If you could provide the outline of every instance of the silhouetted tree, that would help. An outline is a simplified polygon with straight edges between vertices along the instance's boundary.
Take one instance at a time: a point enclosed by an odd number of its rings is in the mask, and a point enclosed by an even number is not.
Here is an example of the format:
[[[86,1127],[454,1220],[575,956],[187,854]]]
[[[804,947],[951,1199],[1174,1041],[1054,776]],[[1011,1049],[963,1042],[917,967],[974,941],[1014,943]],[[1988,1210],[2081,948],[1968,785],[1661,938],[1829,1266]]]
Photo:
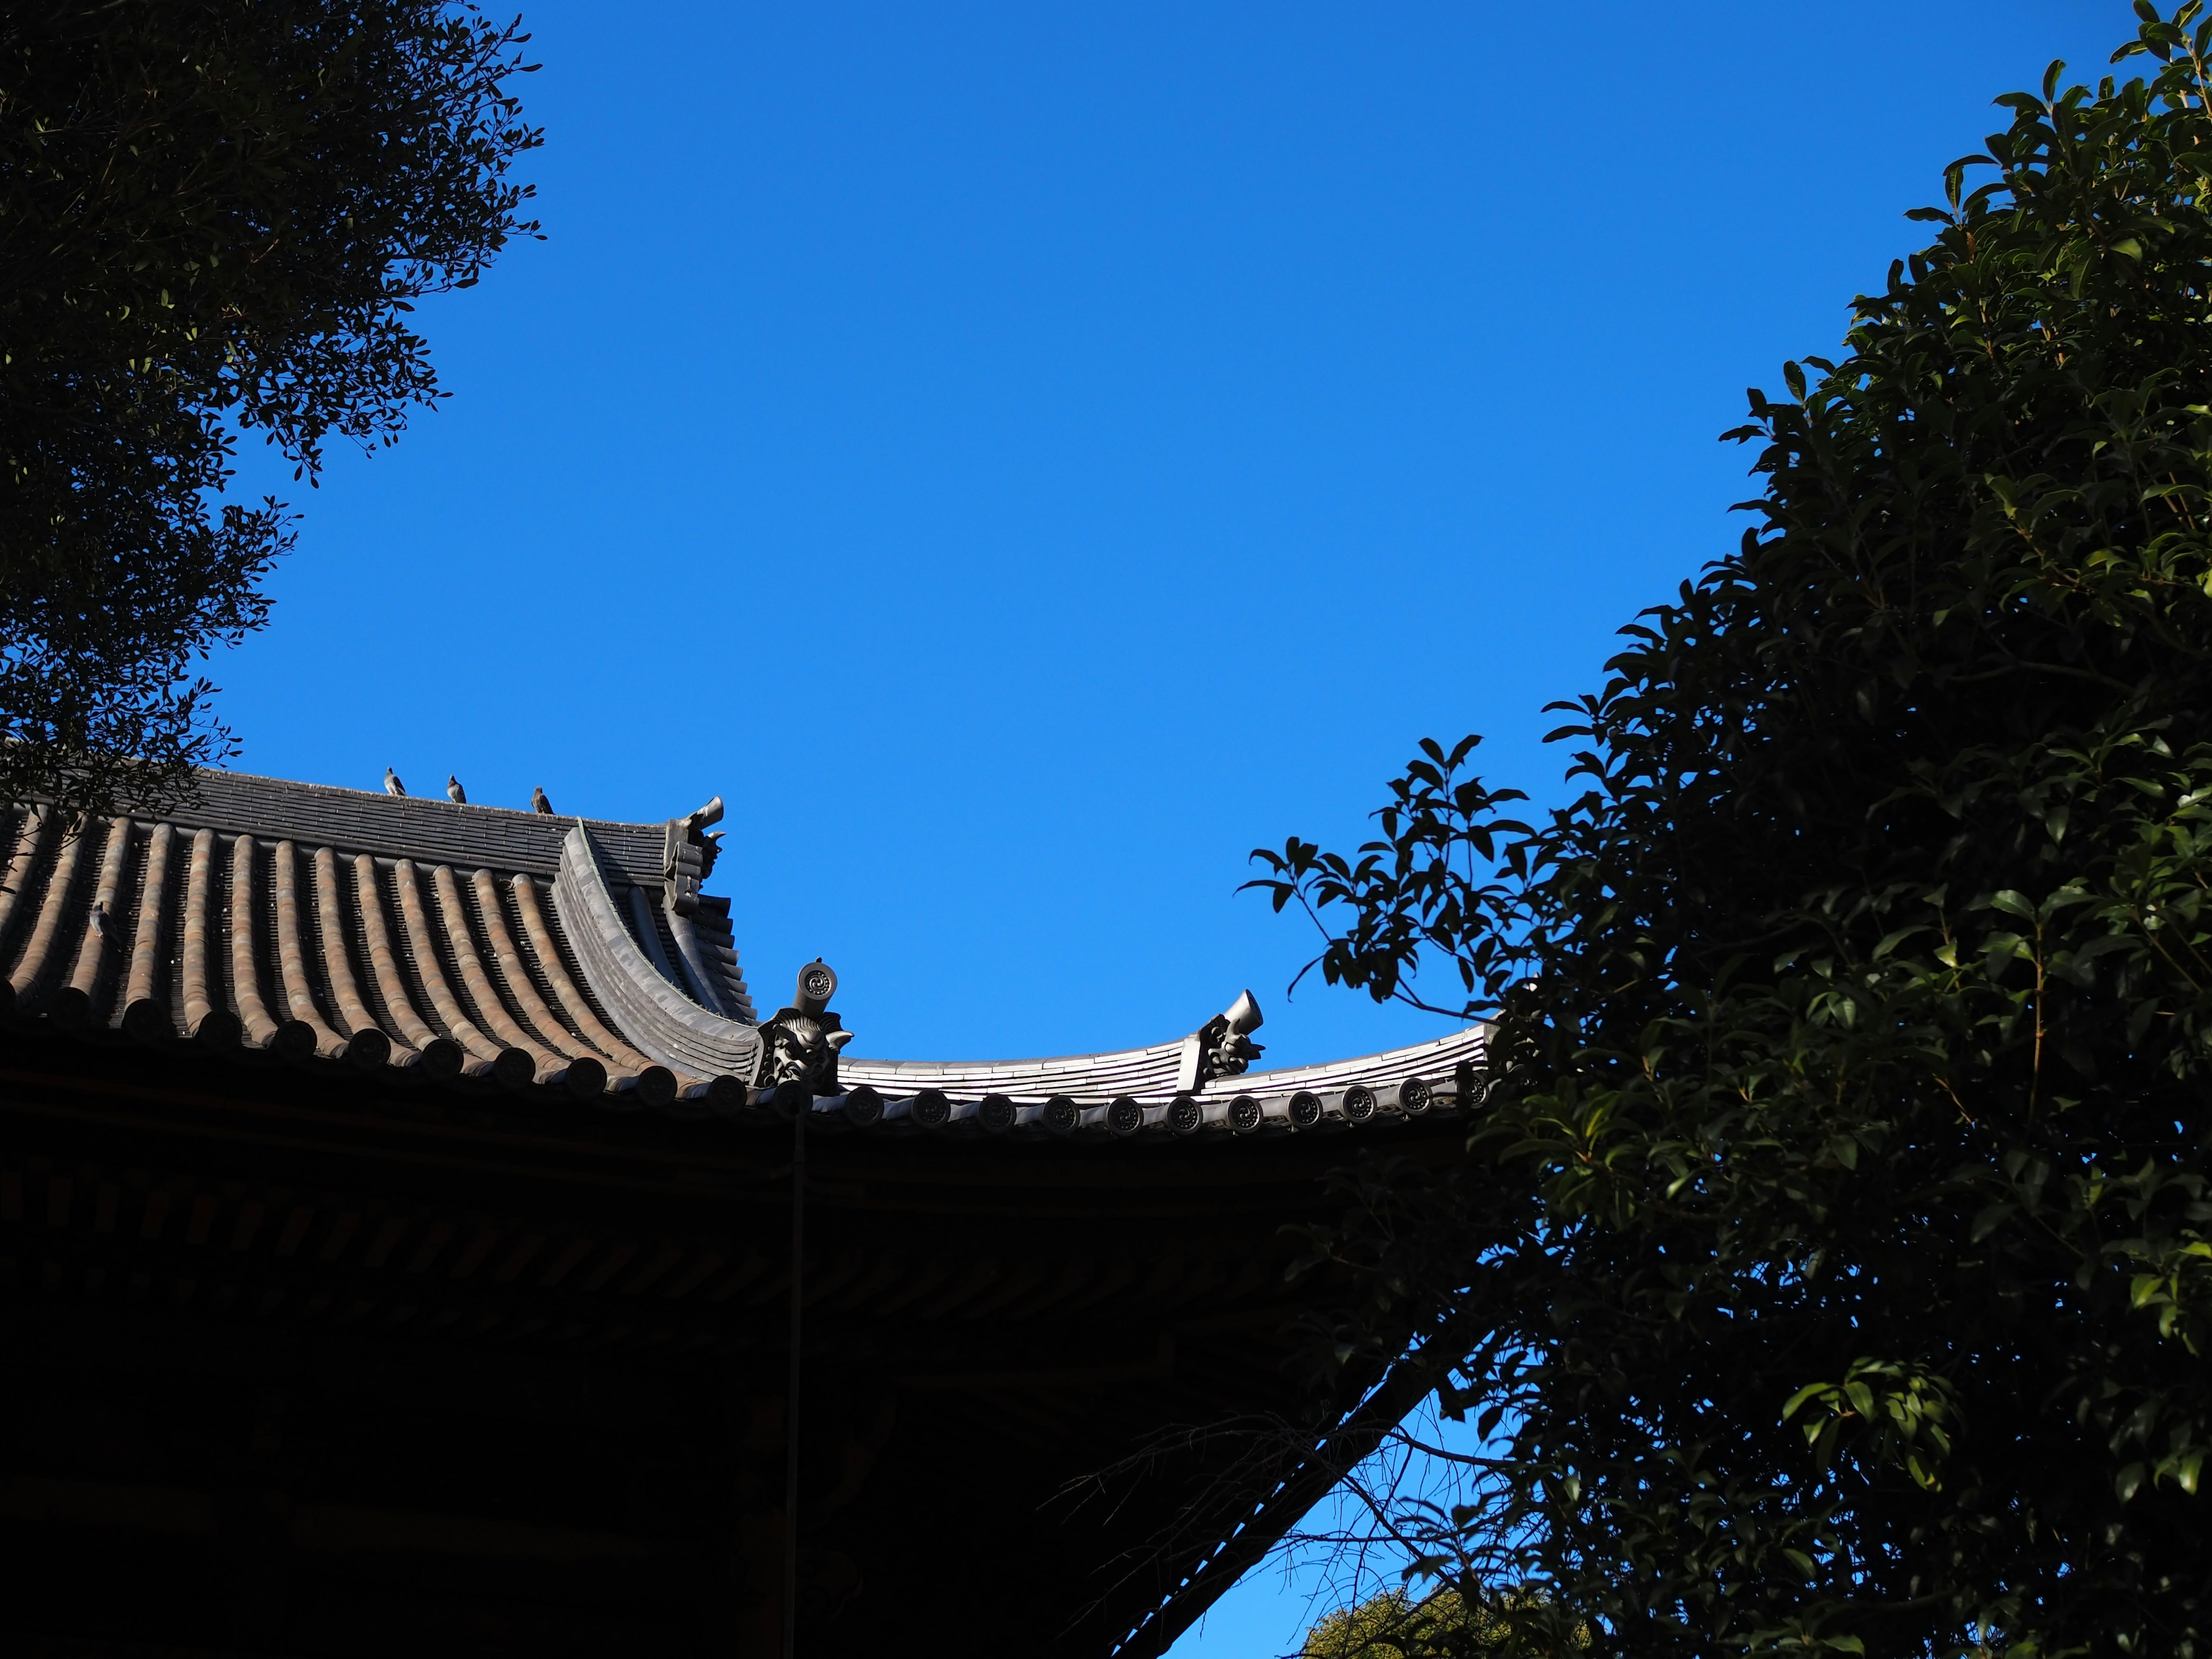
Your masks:
[[[1472,1415],[1488,1454],[1467,1464],[1462,1499],[1400,1518],[1443,1577],[1536,1584],[1607,1653],[2203,1654],[2212,1636],[2212,1517],[2199,1491],[2212,1423],[2212,24],[2194,0],[2170,18],[2137,3],[2151,78],[2009,95],[2010,125],[1948,173],[1933,242],[1857,302],[1842,361],[1787,366],[1788,396],[1750,400],[1762,494],[1740,549],[1636,623],[1602,690],[1568,707],[1584,794],[1531,825],[1466,769],[1472,745],[1425,744],[1381,814],[1382,837],[1350,860],[1292,840],[1262,885],[1323,921],[1325,975],[1374,994],[1498,1015],[1488,1090],[1468,1161],[1435,1181],[1376,1164],[1358,1173],[1362,1220],[1316,1243],[1370,1287],[1340,1352],[1387,1358],[1455,1331],[1437,1378],[1446,1410]],[[1498,1205],[1527,1202],[1522,1243],[1497,1248]],[[1423,959],[1458,971],[1449,997],[1413,977]]]
[[[120,793],[155,800],[185,786],[189,768],[231,752],[194,661],[264,622],[263,576],[291,542],[291,519],[281,504],[222,501],[241,435],[266,437],[311,481],[332,437],[368,446],[395,441],[410,410],[441,395],[410,311],[422,295],[471,284],[509,237],[537,229],[518,216],[530,190],[508,180],[514,159],[539,142],[510,89],[525,35],[440,0],[32,0],[0,9],[0,799],[40,793],[101,806]]]

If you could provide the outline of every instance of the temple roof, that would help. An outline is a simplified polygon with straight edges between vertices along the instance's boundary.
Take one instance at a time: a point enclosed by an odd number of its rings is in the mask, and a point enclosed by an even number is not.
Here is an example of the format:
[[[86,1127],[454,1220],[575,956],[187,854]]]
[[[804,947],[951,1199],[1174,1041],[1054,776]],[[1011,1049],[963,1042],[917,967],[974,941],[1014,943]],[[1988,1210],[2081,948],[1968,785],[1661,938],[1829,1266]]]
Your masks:
[[[623,824],[204,771],[190,801],[155,813],[70,823],[38,805],[0,815],[0,1005],[93,1039],[175,1043],[464,1088],[552,1089],[613,1107],[744,1115],[766,1104],[778,1021],[837,1025],[816,997],[763,1023],[740,970],[726,899],[701,890],[717,854],[707,831],[720,804],[661,823]],[[1482,1049],[1482,1028],[1356,1060],[1270,1072],[1243,1071],[1237,1040],[1259,1018],[1250,1000],[1176,1041],[1117,1052],[998,1062],[830,1060],[811,1097],[815,1113],[856,1127],[1089,1137],[1340,1129],[1459,1106],[1468,1097]]]

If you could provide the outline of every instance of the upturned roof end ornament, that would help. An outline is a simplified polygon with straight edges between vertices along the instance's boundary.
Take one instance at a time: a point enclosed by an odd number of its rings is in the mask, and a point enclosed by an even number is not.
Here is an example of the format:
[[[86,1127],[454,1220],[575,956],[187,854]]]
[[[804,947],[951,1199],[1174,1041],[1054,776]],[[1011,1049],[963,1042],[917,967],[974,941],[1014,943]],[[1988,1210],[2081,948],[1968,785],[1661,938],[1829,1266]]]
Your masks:
[[[1193,1091],[1215,1078],[1241,1075],[1264,1051],[1263,1046],[1251,1040],[1249,1034],[1264,1023],[1264,1017],[1250,990],[1245,989],[1226,1012],[1206,1022],[1198,1031],[1184,1040],[1177,1082],[1178,1091]]]
[[[667,821],[665,828],[663,871],[667,884],[667,904],[677,915],[689,916],[696,912],[702,884],[711,875],[720,853],[722,832],[708,833],[708,828],[724,817],[724,799],[718,794],[692,813]]]

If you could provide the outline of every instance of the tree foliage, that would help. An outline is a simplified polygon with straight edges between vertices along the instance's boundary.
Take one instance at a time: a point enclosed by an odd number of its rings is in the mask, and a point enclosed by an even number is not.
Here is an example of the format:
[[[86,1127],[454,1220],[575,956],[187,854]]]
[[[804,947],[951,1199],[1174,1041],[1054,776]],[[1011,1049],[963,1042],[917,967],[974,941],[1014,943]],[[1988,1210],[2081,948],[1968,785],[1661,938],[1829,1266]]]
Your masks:
[[[1470,1462],[1462,1501],[1395,1518],[1427,1571],[1539,1584],[1609,1653],[2175,1654],[2211,1652],[2212,1243],[2206,1182],[2212,1070],[2212,26],[2194,1],[2170,16],[2138,3],[2148,77],[2007,96],[2008,127],[1948,172],[1930,243],[1856,302],[1841,360],[1786,366],[1787,396],[1750,395],[1759,495],[1740,548],[1633,626],[1602,690],[1568,706],[1579,799],[1524,824],[1468,769],[1473,744],[1424,744],[1381,815],[1382,837],[1348,859],[1293,839],[1261,884],[1322,921],[1328,980],[1498,1018],[1486,1100],[1467,1162],[1434,1180],[1376,1165],[1353,1174],[1361,1219],[1321,1242],[1370,1292],[1337,1352],[1391,1354],[1446,1336],[1441,1394],[1495,1453]],[[1422,989],[1423,962],[1458,970],[1450,997]]]
[[[1444,1587],[1421,1596],[1400,1588],[1382,1591],[1355,1606],[1328,1613],[1308,1633],[1297,1659],[1477,1659],[1512,1652],[1515,1639],[1539,1641],[1542,1651],[1577,1656],[1589,1649],[1588,1631],[1559,1626],[1543,1597],[1516,1588],[1487,1593],[1479,1584],[1467,1588]]]
[[[45,793],[98,806],[121,792],[154,799],[183,787],[189,767],[230,752],[193,661],[263,623],[262,578],[290,543],[292,518],[280,504],[221,501],[240,434],[261,434],[312,480],[331,438],[370,446],[394,441],[410,410],[441,395],[410,311],[422,295],[471,284],[510,236],[536,230],[519,216],[530,190],[507,178],[514,159],[539,142],[509,88],[525,35],[443,0],[36,0],[0,10],[0,799]]]
[[[1458,1655],[1494,1652],[1495,1621],[1468,1605],[1455,1589],[1446,1589],[1420,1600],[1401,1589],[1385,1590],[1353,1607],[1328,1613],[1309,1632],[1298,1659],[1457,1659]]]

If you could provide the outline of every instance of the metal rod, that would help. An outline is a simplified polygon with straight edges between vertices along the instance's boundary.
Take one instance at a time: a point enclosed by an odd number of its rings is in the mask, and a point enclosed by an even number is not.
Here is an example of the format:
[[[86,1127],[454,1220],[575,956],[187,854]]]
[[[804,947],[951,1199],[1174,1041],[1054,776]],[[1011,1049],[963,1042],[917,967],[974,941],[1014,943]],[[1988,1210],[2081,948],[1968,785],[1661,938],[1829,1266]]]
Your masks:
[[[787,1462],[784,1504],[782,1598],[782,1659],[796,1659],[796,1595],[799,1464],[799,1389],[801,1372],[801,1335],[805,1143],[805,1127],[811,1106],[811,1097],[795,1109],[792,1171],[792,1230],[790,1257],[788,1356],[786,1422]]]

